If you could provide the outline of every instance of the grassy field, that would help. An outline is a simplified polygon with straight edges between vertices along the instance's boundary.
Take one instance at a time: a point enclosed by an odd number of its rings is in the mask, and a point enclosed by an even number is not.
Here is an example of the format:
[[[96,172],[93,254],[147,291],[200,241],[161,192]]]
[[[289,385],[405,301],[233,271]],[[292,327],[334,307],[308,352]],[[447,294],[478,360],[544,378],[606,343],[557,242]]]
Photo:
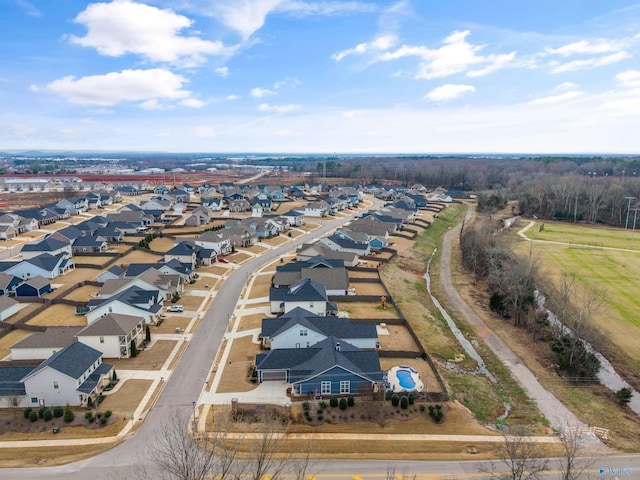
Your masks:
[[[629,248],[629,231],[597,226],[576,225],[545,222],[545,229],[541,232],[535,227],[534,239],[561,243],[550,243],[535,241],[533,245],[533,256],[539,262],[543,272],[558,286],[563,272],[574,273],[585,284],[604,289],[606,302],[599,313],[592,318],[593,323],[611,343],[620,348],[630,357],[636,370],[640,370],[640,298],[637,294],[638,277],[640,279],[640,256],[636,252],[608,249]],[[531,244],[517,236],[520,241],[513,247],[518,253],[527,254]],[[579,248],[568,246],[579,242],[583,245],[601,245],[603,248]]]

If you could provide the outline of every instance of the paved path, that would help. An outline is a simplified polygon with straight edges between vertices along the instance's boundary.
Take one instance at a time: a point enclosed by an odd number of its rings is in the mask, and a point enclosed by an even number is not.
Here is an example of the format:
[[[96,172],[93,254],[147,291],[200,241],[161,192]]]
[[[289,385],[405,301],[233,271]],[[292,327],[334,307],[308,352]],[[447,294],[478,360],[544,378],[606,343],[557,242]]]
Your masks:
[[[462,298],[451,282],[451,240],[454,235],[459,235],[460,225],[446,233],[443,242],[440,266],[440,281],[443,292],[449,304],[463,316],[468,324],[472,326],[477,334],[509,369],[520,385],[534,402],[553,427],[561,429],[571,426],[583,425],[573,413],[568,409],[550,392],[543,387],[532,372],[525,366],[519,358],[498,335],[491,331],[484,321],[480,318]],[[468,211],[467,220],[471,217]]]

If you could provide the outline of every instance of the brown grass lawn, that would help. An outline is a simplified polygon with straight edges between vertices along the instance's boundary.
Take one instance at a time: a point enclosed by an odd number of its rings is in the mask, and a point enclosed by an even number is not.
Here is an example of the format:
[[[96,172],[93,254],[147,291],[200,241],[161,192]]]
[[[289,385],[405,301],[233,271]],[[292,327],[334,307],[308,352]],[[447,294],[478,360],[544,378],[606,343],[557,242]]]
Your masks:
[[[85,256],[75,256],[74,261],[80,264],[96,265],[102,268],[110,261],[114,258],[112,256],[102,255],[89,255]],[[99,271],[95,274],[99,273]]]
[[[302,235],[303,235],[303,233],[297,230],[292,230],[288,233],[291,233],[291,237],[294,238],[296,238]]]
[[[235,253],[231,254],[226,257],[230,262],[236,263],[240,263],[251,257],[247,254],[240,251],[236,251]]]
[[[120,259],[116,262],[117,266],[122,264],[127,265],[134,263],[154,263],[159,261],[163,257],[156,255],[143,251],[135,250]]]
[[[125,381],[115,392],[108,394],[100,406],[100,410],[112,410],[118,417],[128,421],[130,413],[135,411],[153,382],[151,380],[135,379],[130,379]]]
[[[280,235],[275,237],[263,240],[263,243],[270,245],[275,246],[281,245],[288,242],[289,238],[285,235],[288,235],[285,233],[284,235]]]
[[[176,303],[183,305],[186,310],[197,310],[200,306],[205,298],[206,297],[184,294],[180,298]],[[165,306],[168,307],[173,304],[170,302],[165,302]]]
[[[356,289],[356,295],[375,295],[379,296],[386,295],[385,289],[384,289],[383,285],[378,283],[374,284],[370,283],[352,283],[348,286]]]
[[[261,314],[254,314],[250,315],[242,316],[238,325],[237,331],[241,331],[252,330],[252,329],[261,328],[263,318],[267,318],[267,315]]]
[[[248,391],[257,387],[257,384],[253,384],[249,381],[248,372],[251,365],[255,364],[255,355],[260,351],[258,345],[252,343],[251,337],[244,337],[234,340],[227,362],[224,366],[224,368],[220,382],[218,386],[217,393],[226,393],[238,391]]]
[[[11,324],[15,324],[23,318],[38,308],[43,305],[38,303],[34,303],[32,304],[22,304],[26,306],[19,309],[17,313],[3,321],[4,323]]]
[[[407,249],[412,247],[415,241],[416,240],[411,240],[404,238],[396,236],[390,236],[388,241],[394,243],[393,248],[399,252],[401,252]]]
[[[352,271],[348,271],[348,274],[350,279],[355,278],[373,278],[378,279],[379,277],[378,273],[376,272],[356,271],[350,270]],[[369,263],[369,267],[371,267],[373,262],[367,262]]]
[[[338,305],[340,311],[344,311],[348,312],[350,318],[389,319],[398,318],[397,312],[393,306],[387,303],[387,310],[382,309],[379,302],[340,302]]]
[[[188,317],[169,316],[165,318],[160,326],[150,326],[151,335],[158,334],[171,334],[175,333],[176,328],[186,329],[192,318]]]
[[[379,335],[378,339],[380,342],[382,350],[401,351],[418,351],[419,347],[416,344],[405,325],[393,325],[387,324],[386,328],[390,335]]]
[[[78,461],[95,456],[115,446],[121,442],[116,442],[105,445],[70,446],[38,448],[0,448],[0,468],[7,468],[49,466],[62,465]]]
[[[61,290],[74,286],[86,280],[96,281],[97,275],[101,273],[102,269],[92,268],[75,268],[75,269],[63,275],[59,276],[52,280],[52,284],[62,284]],[[115,265],[121,265],[120,260]]]
[[[431,392],[440,392],[441,390],[433,371],[425,361],[420,358],[414,358],[410,359],[404,358],[380,358],[381,370],[386,371],[395,366],[402,365],[408,365],[417,370],[422,381],[425,387],[424,391]]]
[[[270,283],[264,284],[266,283],[260,283],[262,284],[254,285],[251,289],[249,297],[250,299],[254,299],[262,297],[265,297],[269,295],[269,291],[271,286]]]
[[[264,247],[260,245],[252,245],[251,247],[239,249],[238,252],[246,251],[250,252],[254,254],[260,254],[265,252],[269,250],[267,247]]]
[[[149,349],[138,352],[138,356],[134,358],[124,359],[109,359],[109,363],[113,365],[116,371],[120,369],[127,370],[152,370],[155,363],[159,368],[164,363],[175,346],[177,342],[168,340],[159,340]]]
[[[228,274],[232,269],[229,267],[223,267],[218,264],[213,264],[215,265],[204,267],[200,267],[199,271],[213,274],[222,276]],[[214,279],[205,277],[201,277],[206,280],[209,280],[209,284],[213,283]]]
[[[108,245],[108,249],[111,250],[117,250],[119,254],[120,253],[125,253],[131,250],[132,250],[133,247],[129,245],[112,243]]]
[[[200,290],[205,289],[205,284],[209,284],[209,286],[211,286],[213,282],[211,277],[198,275],[200,276],[196,280],[195,278],[195,283],[191,284],[187,283],[185,286],[185,291],[187,292],[190,290]]]
[[[15,329],[11,331],[7,334],[0,338],[0,360],[4,359],[8,355],[10,354],[10,347],[14,344],[21,340],[32,333],[34,333],[26,330]]]
[[[160,251],[165,252],[169,250],[174,247],[174,242],[172,238],[163,237],[161,238],[159,237],[152,240],[150,244],[150,249],[156,251]]]
[[[316,229],[320,226],[319,224],[310,222],[306,222],[305,224],[299,227],[297,227],[308,232]]]
[[[91,294],[97,293],[100,288],[101,287],[97,287],[89,285],[84,286],[79,288],[72,291],[64,297],[66,300],[70,300],[80,302],[88,302],[91,298]]]
[[[53,326],[87,326],[87,321],[85,315],[75,315],[75,306],[60,304],[56,304],[50,306],[35,317],[27,322],[30,325]]]

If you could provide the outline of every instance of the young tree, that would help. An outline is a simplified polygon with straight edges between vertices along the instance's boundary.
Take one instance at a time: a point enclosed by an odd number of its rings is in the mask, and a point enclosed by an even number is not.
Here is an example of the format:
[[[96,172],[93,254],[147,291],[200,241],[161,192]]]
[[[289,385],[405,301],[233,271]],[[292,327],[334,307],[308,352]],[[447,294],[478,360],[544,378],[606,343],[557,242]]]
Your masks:
[[[145,332],[145,340],[148,342],[152,341],[151,340],[151,335],[150,328],[147,324]]]
[[[137,346],[134,339],[131,340],[130,349],[130,354],[131,358],[133,358],[137,357]]]
[[[585,445],[582,438],[580,425],[568,426],[561,432],[560,437],[561,455],[559,459],[560,463],[560,480],[577,480],[591,477],[589,472],[595,463],[596,459],[590,456],[585,456]]]
[[[633,395],[633,390],[628,387],[624,387],[622,388],[616,392],[616,396],[619,402],[624,405],[630,402]]]
[[[542,472],[547,469],[548,464],[548,460],[545,456],[545,452],[541,445],[529,436],[526,431],[520,428],[516,428],[511,431],[507,430],[503,431],[503,442],[499,443],[496,450],[498,461],[491,461],[483,471],[493,478],[504,480],[533,480],[539,478]]]

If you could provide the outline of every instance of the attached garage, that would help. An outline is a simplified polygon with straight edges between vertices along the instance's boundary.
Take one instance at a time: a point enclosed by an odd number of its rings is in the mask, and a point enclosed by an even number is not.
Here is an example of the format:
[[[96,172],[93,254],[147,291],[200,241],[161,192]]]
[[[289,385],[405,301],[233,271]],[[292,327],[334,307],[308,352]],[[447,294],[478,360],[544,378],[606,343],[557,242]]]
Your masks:
[[[269,371],[259,371],[260,378],[260,382],[267,381],[287,381],[287,370],[271,370]]]

